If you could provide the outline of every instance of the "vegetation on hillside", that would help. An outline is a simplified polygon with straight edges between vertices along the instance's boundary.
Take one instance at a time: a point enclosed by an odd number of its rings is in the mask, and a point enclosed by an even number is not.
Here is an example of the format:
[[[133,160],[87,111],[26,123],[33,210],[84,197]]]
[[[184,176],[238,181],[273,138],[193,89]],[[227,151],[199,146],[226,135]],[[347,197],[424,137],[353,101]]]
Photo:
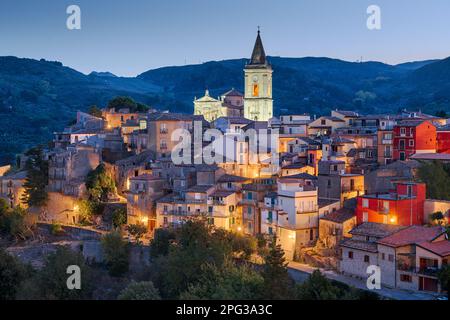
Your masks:
[[[418,178],[427,185],[427,198],[433,199],[446,200],[450,200],[450,164],[444,164],[439,161],[434,161],[428,162],[428,161],[422,163],[418,170]]]

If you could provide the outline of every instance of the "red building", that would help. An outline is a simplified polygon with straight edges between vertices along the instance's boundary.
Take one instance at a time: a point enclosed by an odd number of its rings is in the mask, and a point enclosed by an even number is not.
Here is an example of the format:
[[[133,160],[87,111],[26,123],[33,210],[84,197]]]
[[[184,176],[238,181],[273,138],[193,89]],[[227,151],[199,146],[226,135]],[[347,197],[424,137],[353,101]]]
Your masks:
[[[450,154],[450,124],[446,125],[437,129],[437,152],[440,153],[445,153]]]
[[[407,182],[398,182],[396,185],[396,190],[386,194],[374,194],[361,196],[357,198],[357,207],[356,209],[357,223],[360,224],[364,222],[372,222],[399,225],[407,226],[412,225],[423,225],[424,215],[424,204],[426,197],[426,185],[423,183]]]
[[[437,134],[436,128],[430,121],[424,120],[405,120],[394,126],[393,133],[393,160],[406,160],[412,155],[418,153],[435,153],[437,145],[436,140]]]

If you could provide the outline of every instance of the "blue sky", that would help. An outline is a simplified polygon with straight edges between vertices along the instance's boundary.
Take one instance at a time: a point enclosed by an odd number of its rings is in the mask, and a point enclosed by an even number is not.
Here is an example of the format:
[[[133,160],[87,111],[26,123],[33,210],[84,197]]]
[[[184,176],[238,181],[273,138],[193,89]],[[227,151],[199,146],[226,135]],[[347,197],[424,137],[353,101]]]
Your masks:
[[[194,64],[214,60],[249,57],[256,34],[256,27],[260,25],[267,54],[291,57],[324,56],[353,61],[360,60],[374,60],[394,64],[407,61],[450,57],[450,1],[446,0],[229,0],[80,0],[0,0],[0,55],[10,55],[40,59],[56,60],[85,73],[93,71],[110,71],[118,75],[133,76],[149,69],[171,65]],[[82,30],[71,30],[66,29],[66,7],[72,4],[80,5],[82,15]],[[381,7],[382,30],[369,31],[366,26],[366,9],[372,3]]]

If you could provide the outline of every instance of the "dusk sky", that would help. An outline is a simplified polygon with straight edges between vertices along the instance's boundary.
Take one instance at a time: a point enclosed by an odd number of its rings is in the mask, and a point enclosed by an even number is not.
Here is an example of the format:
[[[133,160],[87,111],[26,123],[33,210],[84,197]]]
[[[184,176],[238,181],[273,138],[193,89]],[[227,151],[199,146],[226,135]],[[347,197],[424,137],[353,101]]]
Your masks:
[[[158,0],[130,0],[126,1],[106,0],[38,0],[0,0],[0,54],[39,59],[56,60],[87,74],[92,71],[109,71],[122,76],[134,76],[149,69],[172,65],[197,64],[205,61],[249,57],[255,40],[257,25],[261,26],[262,38],[268,55],[290,57],[323,56],[355,61],[361,58],[394,64],[407,61],[450,57],[450,1],[446,0],[283,0]],[[371,3],[381,7],[382,30],[369,31],[366,26],[367,15],[366,10]],[[66,9],[71,3],[81,7],[81,30],[67,30],[66,25]]]

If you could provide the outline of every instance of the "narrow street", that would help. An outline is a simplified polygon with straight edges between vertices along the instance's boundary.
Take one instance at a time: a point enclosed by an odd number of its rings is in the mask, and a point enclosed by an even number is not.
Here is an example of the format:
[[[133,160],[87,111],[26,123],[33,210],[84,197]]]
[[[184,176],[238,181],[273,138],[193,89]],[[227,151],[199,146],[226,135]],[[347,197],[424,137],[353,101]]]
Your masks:
[[[403,300],[433,300],[437,297],[432,294],[421,292],[410,292],[402,290],[383,287],[379,290],[376,290],[376,293],[388,299]],[[338,281],[362,290],[368,290],[365,281],[352,277],[336,273],[336,271],[320,269],[323,275],[327,277],[328,279]],[[288,266],[289,273],[297,283],[305,281],[312,272],[317,269],[308,265],[291,261]]]

